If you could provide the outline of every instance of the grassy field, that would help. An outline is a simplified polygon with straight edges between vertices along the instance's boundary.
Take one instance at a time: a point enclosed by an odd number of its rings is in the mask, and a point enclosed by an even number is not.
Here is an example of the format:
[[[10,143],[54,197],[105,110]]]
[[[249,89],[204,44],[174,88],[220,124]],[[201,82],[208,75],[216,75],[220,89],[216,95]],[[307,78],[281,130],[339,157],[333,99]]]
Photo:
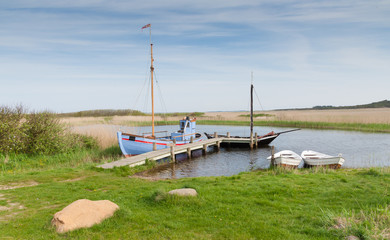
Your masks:
[[[0,177],[0,189],[9,189],[0,191],[0,207],[9,209],[0,212],[0,239],[340,239],[353,234],[363,239],[388,239],[390,235],[390,216],[389,212],[390,196],[390,169],[344,170],[272,170],[244,173],[229,177],[209,177],[151,181],[130,177],[129,167],[107,171],[98,170],[88,164],[80,167],[35,170],[12,173],[3,172]],[[82,229],[61,235],[56,233],[54,228],[50,224],[53,214],[75,200],[83,198],[94,200],[107,199],[119,205],[120,209],[113,217],[89,229]],[[181,198],[166,196],[169,190],[185,187],[195,188],[200,193],[198,197]]]
[[[255,125],[260,126],[272,126],[302,128],[325,129],[352,130],[355,131],[378,132],[390,133],[390,108],[384,108],[382,109],[352,109],[330,110],[298,110],[274,111],[256,112],[254,119]],[[72,126],[79,126],[99,124],[106,124],[132,126],[144,126],[151,125],[151,116],[112,116],[110,117],[100,117],[62,118],[61,121]],[[197,117],[197,124],[226,125],[237,125],[248,126],[250,118],[247,112],[207,112]],[[156,125],[178,124],[178,120],[183,118],[186,115],[169,114],[164,117],[160,116],[156,116]]]
[[[43,114],[29,115],[30,121],[14,120],[15,114],[4,115],[10,124],[2,124],[3,128],[8,131],[8,136],[2,134],[2,141],[10,146],[0,154],[0,239],[342,239],[352,234],[362,239],[390,239],[390,168],[374,169],[303,169],[295,170],[273,169],[250,172],[228,177],[204,177],[166,180],[158,179],[150,180],[138,178],[132,174],[154,167],[154,162],[132,168],[127,167],[104,170],[95,167],[99,164],[121,158],[121,154],[111,131],[100,126],[120,124],[131,126],[144,126],[149,124],[149,116],[120,116],[64,118],[60,122],[66,122],[73,132],[70,136],[66,127],[59,126],[51,114],[46,116],[54,121],[41,121],[42,128],[36,129],[36,122],[47,115]],[[57,234],[50,223],[54,214],[76,200],[84,198],[94,200],[108,199],[119,205],[120,209],[113,217],[89,229],[82,229],[64,234]],[[389,124],[377,118],[378,122],[364,122],[310,121],[282,119],[277,114],[268,113],[273,116],[257,115],[255,125],[318,128],[389,132]],[[249,125],[248,118],[226,113],[223,118],[219,113],[206,113],[198,118],[199,124]],[[185,187],[195,188],[200,193],[198,197],[183,198],[167,196],[169,190]],[[74,147],[60,152],[54,151],[58,145],[46,145],[49,136],[61,139],[68,135],[69,141],[59,142],[60,146],[73,142],[79,143]],[[157,124],[177,124],[178,116],[163,118],[159,116]],[[25,134],[40,133],[34,142]],[[45,150],[33,152],[28,149]],[[94,138],[77,135],[74,132]]]

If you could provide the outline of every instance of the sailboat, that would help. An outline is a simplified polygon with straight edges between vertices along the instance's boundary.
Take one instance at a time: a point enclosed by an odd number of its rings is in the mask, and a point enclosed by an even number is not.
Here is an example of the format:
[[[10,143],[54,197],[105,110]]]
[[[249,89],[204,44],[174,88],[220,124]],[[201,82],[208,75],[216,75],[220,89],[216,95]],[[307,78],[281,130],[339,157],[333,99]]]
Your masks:
[[[230,146],[245,147],[250,146],[248,147],[252,147],[255,145],[262,147],[260,146],[265,146],[269,144],[274,140],[281,134],[294,131],[301,130],[299,129],[294,129],[276,133],[273,131],[261,136],[254,136],[253,131],[253,88],[254,90],[253,81],[253,73],[252,76],[252,80],[250,90],[250,99],[251,103],[250,108],[250,137],[235,136],[219,135],[216,137],[230,138],[229,142],[224,142],[220,144],[227,144]],[[205,132],[206,138],[210,139],[214,138],[214,135],[209,134]]]
[[[164,136],[158,137],[155,134],[167,133],[167,131],[163,131],[155,132],[154,111],[154,99],[153,80],[154,70],[153,61],[154,63],[153,54],[153,45],[150,40],[151,54],[151,64],[150,68],[151,76],[151,100],[152,108],[152,133],[144,133],[141,135],[137,135],[118,131],[117,135],[119,146],[124,156],[128,157],[148,152],[155,150],[163,149],[173,145],[181,145],[202,140],[201,134],[195,132],[196,126],[196,118],[191,119],[187,117],[183,119],[179,122],[180,129],[176,132]],[[149,28],[151,37],[151,24],[147,24],[141,29]]]

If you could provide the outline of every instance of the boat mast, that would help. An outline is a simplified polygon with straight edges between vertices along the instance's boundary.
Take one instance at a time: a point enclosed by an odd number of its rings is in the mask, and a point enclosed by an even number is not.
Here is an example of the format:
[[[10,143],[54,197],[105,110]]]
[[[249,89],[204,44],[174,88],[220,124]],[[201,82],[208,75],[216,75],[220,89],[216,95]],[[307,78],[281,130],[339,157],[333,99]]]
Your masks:
[[[154,61],[153,56],[153,45],[151,42],[151,68],[150,66],[151,72],[151,94],[152,110],[152,136],[153,138],[155,134],[154,125],[154,98],[153,81],[153,76],[154,72],[153,61]]]
[[[151,64],[150,68],[151,72],[151,93],[152,111],[152,136],[153,138],[155,134],[154,127],[154,99],[153,82],[154,69],[153,64],[154,61],[153,56],[153,46],[151,36],[151,24],[148,24],[144,26],[140,29],[142,30],[146,28],[149,28],[150,39],[151,53]]]
[[[253,72],[251,72],[251,83],[250,94],[251,98],[250,101],[251,99],[250,112],[250,134],[252,140],[253,132],[253,87],[254,89],[253,84]]]

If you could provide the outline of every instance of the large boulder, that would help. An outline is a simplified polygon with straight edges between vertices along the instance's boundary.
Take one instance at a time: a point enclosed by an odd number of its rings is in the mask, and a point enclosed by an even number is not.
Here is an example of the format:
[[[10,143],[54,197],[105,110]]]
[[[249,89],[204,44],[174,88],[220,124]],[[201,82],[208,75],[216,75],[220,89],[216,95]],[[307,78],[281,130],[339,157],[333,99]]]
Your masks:
[[[111,217],[115,211],[119,209],[118,205],[108,200],[93,201],[86,199],[81,199],[72,203],[66,207],[62,210],[54,214],[52,221],[52,225],[56,226],[56,231],[59,233],[63,233],[77,229],[82,228],[87,228],[92,226],[101,222],[105,219]]]
[[[180,189],[177,189],[169,191],[168,194],[172,195],[185,196],[197,196],[197,191],[195,189],[189,188],[184,188]]]

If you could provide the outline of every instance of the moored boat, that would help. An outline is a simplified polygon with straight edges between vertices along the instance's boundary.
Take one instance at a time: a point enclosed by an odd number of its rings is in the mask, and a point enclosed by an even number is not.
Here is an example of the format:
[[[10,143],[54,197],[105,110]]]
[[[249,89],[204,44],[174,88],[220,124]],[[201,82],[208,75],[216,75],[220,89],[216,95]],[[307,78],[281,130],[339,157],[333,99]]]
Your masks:
[[[274,154],[274,164],[278,166],[289,167],[293,168],[297,168],[300,163],[301,163],[302,159],[298,154],[290,150],[284,150]],[[269,156],[267,159],[272,161],[272,156]]]
[[[254,124],[253,119],[253,92],[254,88],[253,83],[253,73],[252,75],[252,82],[250,88],[250,136],[244,136],[246,137],[238,136],[217,135],[217,137],[229,138],[229,141],[226,141],[221,144],[223,145],[227,145],[231,146],[244,147],[263,146],[269,145],[273,140],[274,140],[281,134],[299,130],[301,129],[294,129],[276,133],[273,131],[261,136],[257,136],[257,134],[253,134],[253,128]],[[208,139],[212,139],[216,136],[209,134],[205,132],[204,134],[205,134]]]
[[[234,147],[234,146],[239,147],[250,147],[251,143],[252,142],[255,146],[257,141],[257,147],[267,146],[281,134],[294,131],[301,130],[299,129],[291,129],[293,130],[289,130],[275,133],[276,132],[272,131],[262,136],[252,136],[252,141],[250,137],[235,136],[221,135],[217,135],[218,138],[228,138],[229,140],[230,141],[225,141],[220,145],[228,145]],[[210,139],[214,138],[214,135],[209,134],[205,132],[206,138]]]
[[[151,64],[150,68],[151,86],[151,94],[152,116],[152,132],[139,135],[132,134],[128,133],[117,132],[117,136],[119,145],[123,155],[127,157],[165,148],[166,148],[172,145],[181,145],[202,140],[201,134],[195,132],[196,126],[196,119],[191,119],[188,117],[180,121],[180,130],[169,135],[158,137],[157,138],[156,133],[168,133],[165,131],[159,132],[155,132],[154,125],[154,99],[153,84],[154,68],[153,64],[154,60],[153,55],[153,45],[154,44],[150,43],[151,51]],[[151,24],[148,24],[141,28],[143,29],[147,28],[151,29]]]
[[[149,152],[154,150],[158,150],[170,147],[172,144],[179,145],[183,145],[191,142],[201,141],[201,134],[195,132],[196,126],[196,119],[190,119],[188,116],[186,119],[180,120],[180,130],[171,134],[170,136],[157,137],[148,133],[141,135],[130,134],[128,133],[117,132],[117,135],[120,148],[123,154],[127,157],[144,153]],[[160,132],[154,132],[157,133],[168,133],[165,131]],[[155,149],[152,148],[155,147]]]
[[[304,161],[305,168],[306,167],[317,167],[321,166],[336,169],[340,168],[343,164],[345,160],[340,154],[337,156],[332,156],[317,152],[310,150],[306,150],[302,152],[301,156]]]

